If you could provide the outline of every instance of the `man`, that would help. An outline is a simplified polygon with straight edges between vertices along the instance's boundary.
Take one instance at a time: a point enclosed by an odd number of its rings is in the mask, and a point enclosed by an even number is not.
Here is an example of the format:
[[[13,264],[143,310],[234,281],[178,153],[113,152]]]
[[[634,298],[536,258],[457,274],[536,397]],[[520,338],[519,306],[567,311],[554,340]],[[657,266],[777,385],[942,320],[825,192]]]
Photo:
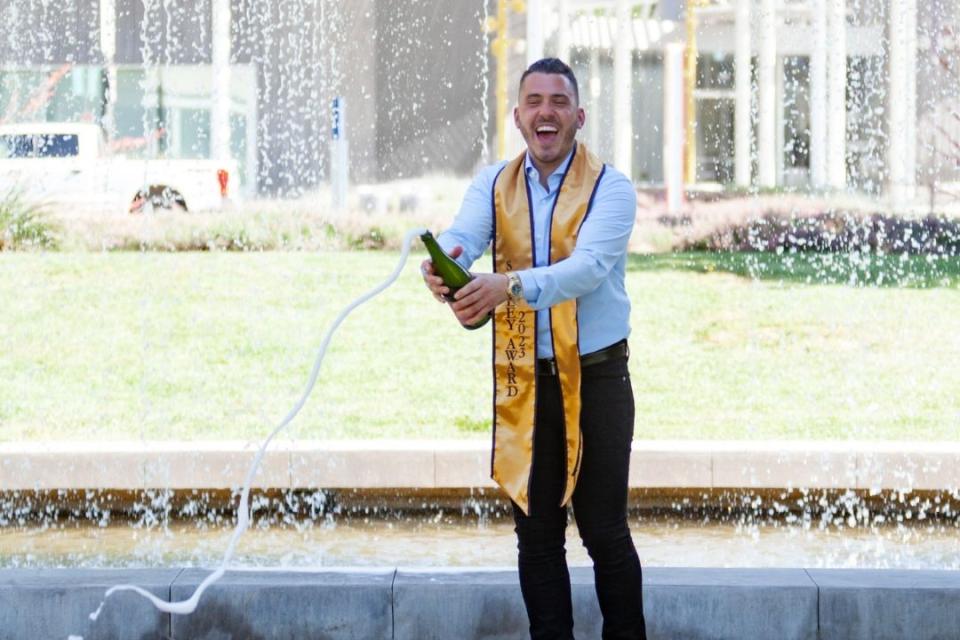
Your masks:
[[[641,586],[641,567],[626,521],[628,470],[635,406],[627,366],[630,307],[624,284],[627,243],[634,224],[637,197],[629,179],[603,164],[574,139],[585,120],[574,73],[557,58],[533,63],[522,76],[514,118],[528,149],[511,162],[502,162],[482,170],[469,189],[452,227],[438,239],[445,250],[468,268],[492,242],[495,273],[481,274],[457,292],[451,308],[462,324],[472,324],[494,312],[494,435],[492,477],[512,499],[518,541],[520,582],[533,640],[574,638],[569,575],[565,557],[566,506],[571,500],[579,531],[593,563],[605,639],[645,639]],[[426,284],[439,301],[448,291],[427,260],[421,266]]]

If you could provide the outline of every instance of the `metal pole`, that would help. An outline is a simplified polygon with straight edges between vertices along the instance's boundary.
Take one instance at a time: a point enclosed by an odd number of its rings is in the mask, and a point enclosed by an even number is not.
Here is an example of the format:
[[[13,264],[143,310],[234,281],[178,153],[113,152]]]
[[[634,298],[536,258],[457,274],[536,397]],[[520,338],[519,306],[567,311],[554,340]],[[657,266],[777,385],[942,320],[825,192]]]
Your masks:
[[[349,159],[348,142],[346,132],[346,104],[343,97],[337,96],[332,100],[330,164],[332,208],[335,212],[342,212],[346,207],[348,182],[349,178]]]

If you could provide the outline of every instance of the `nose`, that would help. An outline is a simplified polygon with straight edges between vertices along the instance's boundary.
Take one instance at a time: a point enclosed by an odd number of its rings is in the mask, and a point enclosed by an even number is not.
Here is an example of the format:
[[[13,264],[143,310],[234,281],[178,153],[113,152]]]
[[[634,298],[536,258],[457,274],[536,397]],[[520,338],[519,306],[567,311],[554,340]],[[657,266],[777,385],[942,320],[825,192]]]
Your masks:
[[[547,122],[555,123],[557,120],[556,113],[556,109],[550,105],[539,105],[535,113],[535,117],[534,121],[538,123]]]

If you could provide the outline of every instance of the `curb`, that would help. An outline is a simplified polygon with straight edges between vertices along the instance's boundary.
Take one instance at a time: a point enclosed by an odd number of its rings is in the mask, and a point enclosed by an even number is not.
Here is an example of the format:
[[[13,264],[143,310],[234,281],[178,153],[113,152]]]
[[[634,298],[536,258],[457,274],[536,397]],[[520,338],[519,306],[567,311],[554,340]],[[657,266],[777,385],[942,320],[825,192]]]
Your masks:
[[[662,441],[640,440],[633,441],[629,484],[633,489],[851,489],[869,491],[956,491],[960,485],[960,443],[833,441]],[[233,441],[165,442],[132,441],[107,443],[75,442],[0,443],[0,486],[6,491],[101,489],[135,490],[158,489],[231,489],[240,486],[259,444]],[[264,489],[342,488],[369,489],[468,489],[496,487],[489,478],[489,440],[355,440],[351,441],[279,441],[266,454],[253,486]]]
[[[119,637],[136,638],[302,637],[335,639],[436,640],[493,638],[519,640],[528,638],[527,622],[515,570],[401,569],[397,568],[308,571],[231,571],[205,593],[196,612],[185,617],[158,613],[148,602],[126,591],[111,597],[96,623],[88,619],[110,585],[123,582],[138,583],[163,598],[186,599],[208,571],[175,568],[150,570],[0,570],[0,638],[64,638],[74,633],[88,640]],[[650,639],[684,639],[882,640],[909,637],[915,640],[955,637],[960,624],[960,572],[796,569],[703,569],[655,567],[644,569],[644,607]],[[602,623],[589,567],[571,568],[577,638],[600,638]]]

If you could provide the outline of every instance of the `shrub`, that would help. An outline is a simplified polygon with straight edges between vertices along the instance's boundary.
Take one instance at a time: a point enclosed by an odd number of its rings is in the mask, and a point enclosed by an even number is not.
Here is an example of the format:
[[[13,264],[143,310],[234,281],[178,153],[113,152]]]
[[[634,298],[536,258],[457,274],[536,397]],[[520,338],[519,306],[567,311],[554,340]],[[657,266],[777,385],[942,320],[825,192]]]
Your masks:
[[[701,237],[688,239],[682,249],[737,251],[789,252],[806,251],[839,253],[852,251],[906,254],[935,254],[955,256],[960,255],[960,221],[940,215],[932,215],[917,219],[907,219],[879,213],[864,215],[841,211],[831,211],[807,216],[787,216],[769,213],[749,220],[720,227]]]
[[[206,212],[200,213],[167,212],[150,215],[79,213],[63,212],[56,218],[62,226],[60,247],[65,250],[120,251],[158,251],[165,252],[188,251],[293,251],[398,249],[407,230],[421,225],[441,230],[449,224],[449,219],[421,215],[399,214],[369,214],[354,212],[340,216],[330,216],[321,211],[298,209],[295,204],[276,203],[269,206],[248,206],[245,211]]]
[[[47,218],[47,214],[42,206],[28,200],[20,190],[12,189],[0,197],[0,251],[40,249],[52,249],[57,247],[56,228]]]

